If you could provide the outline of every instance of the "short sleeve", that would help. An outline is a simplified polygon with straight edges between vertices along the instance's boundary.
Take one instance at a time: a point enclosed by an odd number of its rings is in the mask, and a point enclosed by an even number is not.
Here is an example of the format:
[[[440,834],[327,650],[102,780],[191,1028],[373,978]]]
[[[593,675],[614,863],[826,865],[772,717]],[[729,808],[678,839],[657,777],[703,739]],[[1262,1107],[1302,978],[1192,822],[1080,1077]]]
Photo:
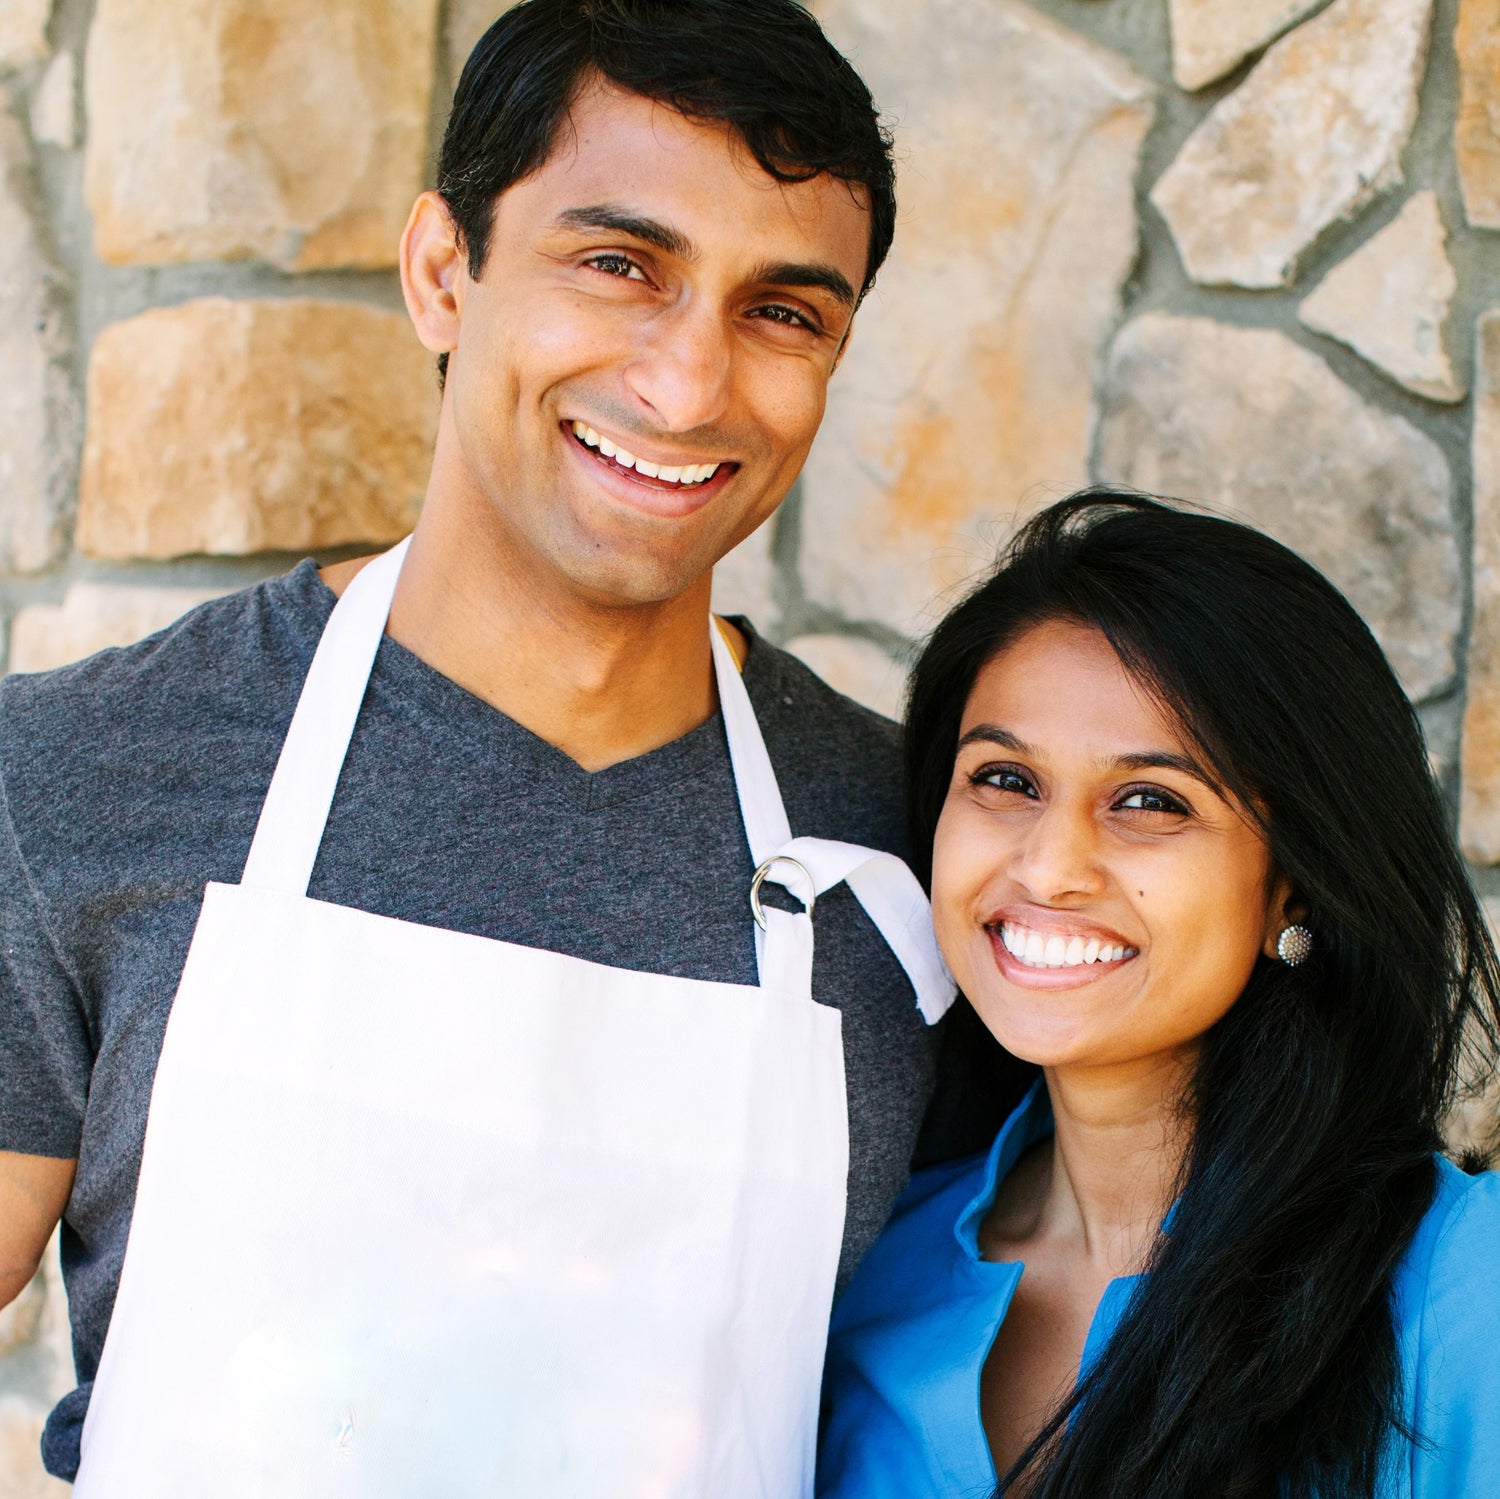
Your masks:
[[[92,1064],[92,1043],[80,996],[50,936],[34,885],[19,846],[3,782],[0,778],[0,1150],[68,1159],[77,1156]]]
[[[1412,1499],[1469,1499],[1500,1494],[1500,1177],[1491,1171],[1467,1178],[1446,1162],[1440,1168],[1439,1202],[1446,1198],[1446,1210],[1435,1230],[1420,1311],[1413,1385],[1415,1422],[1423,1440],[1412,1452]]]

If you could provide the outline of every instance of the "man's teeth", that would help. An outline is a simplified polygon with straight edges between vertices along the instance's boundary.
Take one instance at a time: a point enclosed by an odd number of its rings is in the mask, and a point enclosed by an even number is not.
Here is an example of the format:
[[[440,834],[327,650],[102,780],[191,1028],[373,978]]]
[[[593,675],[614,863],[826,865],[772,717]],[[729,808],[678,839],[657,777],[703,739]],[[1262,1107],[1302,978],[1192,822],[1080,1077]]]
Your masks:
[[[580,440],[624,468],[633,469],[644,476],[686,486],[701,484],[712,478],[721,465],[717,463],[680,466],[662,466],[637,458],[582,422],[576,421],[572,423],[572,431]]]
[[[1063,968],[1123,960],[1127,956],[1134,956],[1136,950],[1122,945],[1103,944],[1098,939],[1079,935],[1065,936],[1057,934],[1047,935],[1005,922],[1001,928],[1001,939],[1007,950],[1026,966],[1038,968]]]

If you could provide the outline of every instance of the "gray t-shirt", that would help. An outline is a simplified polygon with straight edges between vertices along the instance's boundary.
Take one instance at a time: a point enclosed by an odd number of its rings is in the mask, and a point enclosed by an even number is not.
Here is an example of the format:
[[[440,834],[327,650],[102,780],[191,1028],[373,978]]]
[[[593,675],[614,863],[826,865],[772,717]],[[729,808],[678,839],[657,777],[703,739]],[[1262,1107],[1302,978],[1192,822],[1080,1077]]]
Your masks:
[[[306,561],[289,574],[201,608],[153,639],[42,676],[6,678],[0,694],[0,1149],[80,1159],[61,1240],[80,1387],[55,1411],[43,1449],[50,1469],[69,1477],[122,1266],[154,1068],[206,881],[238,881],[270,777],[333,596]],[[651,753],[593,774],[386,639],[373,672],[309,890],[315,898],[388,916],[562,952],[607,965],[734,983],[756,982],[747,894],[752,871],[719,718]],[[934,1048],[901,968],[845,886],[817,901],[815,997],[843,1011],[851,1155],[840,1287],[874,1237],[902,1187],[933,1084]],[[896,726],[836,694],[794,659],[754,637],[744,673],[795,832],[902,852]]]

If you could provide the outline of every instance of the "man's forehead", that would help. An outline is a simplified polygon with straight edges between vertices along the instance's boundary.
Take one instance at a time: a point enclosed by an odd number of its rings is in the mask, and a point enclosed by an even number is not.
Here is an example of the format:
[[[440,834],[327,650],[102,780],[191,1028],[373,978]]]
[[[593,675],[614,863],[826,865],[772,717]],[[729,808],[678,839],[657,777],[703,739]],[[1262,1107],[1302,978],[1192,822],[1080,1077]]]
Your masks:
[[[763,249],[774,239],[796,246],[798,261],[815,248],[819,258],[853,262],[845,274],[862,281],[870,225],[869,212],[851,185],[823,174],[804,182],[782,182],[763,169],[736,130],[725,122],[689,118],[667,104],[597,81],[579,92],[547,159],[537,171],[501,196],[501,205],[512,195],[527,198],[532,212],[564,227],[593,219],[592,227],[603,228],[604,211],[651,223],[698,245],[719,237],[753,237]]]

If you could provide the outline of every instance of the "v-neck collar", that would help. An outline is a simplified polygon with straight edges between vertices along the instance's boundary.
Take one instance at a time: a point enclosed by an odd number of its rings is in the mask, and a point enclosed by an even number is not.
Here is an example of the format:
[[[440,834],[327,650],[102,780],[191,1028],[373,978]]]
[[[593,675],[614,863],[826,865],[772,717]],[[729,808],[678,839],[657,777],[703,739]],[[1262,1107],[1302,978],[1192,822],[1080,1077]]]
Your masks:
[[[370,692],[424,734],[458,735],[473,750],[499,764],[581,814],[660,794],[665,787],[680,795],[698,782],[716,777],[728,755],[722,713],[717,707],[705,721],[669,743],[597,771],[588,771],[551,743],[437,670],[387,634],[382,640],[371,677]],[[760,694],[773,666],[752,625],[742,617],[730,616],[748,644],[740,672],[752,699]],[[318,595],[324,625],[336,599],[310,560],[302,563]]]

